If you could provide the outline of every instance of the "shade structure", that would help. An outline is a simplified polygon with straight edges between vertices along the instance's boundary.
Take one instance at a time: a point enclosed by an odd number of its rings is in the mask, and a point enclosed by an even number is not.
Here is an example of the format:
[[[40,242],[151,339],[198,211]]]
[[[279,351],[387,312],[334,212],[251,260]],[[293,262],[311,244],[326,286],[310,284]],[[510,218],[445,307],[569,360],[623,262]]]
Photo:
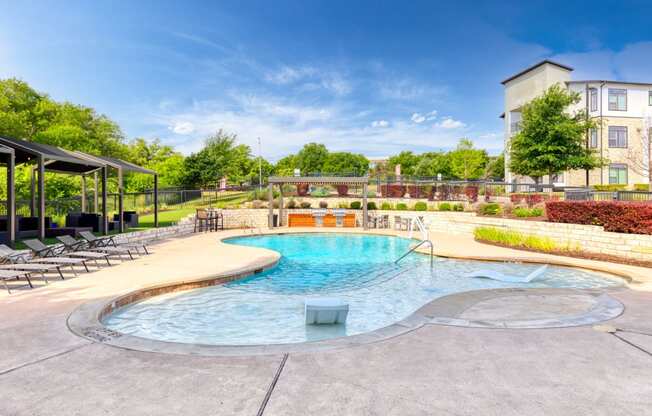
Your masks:
[[[273,225],[274,210],[273,205],[273,186],[278,185],[280,189],[279,206],[278,225],[281,226],[283,221],[283,193],[282,188],[284,184],[331,185],[362,185],[363,193],[362,197],[363,201],[363,217],[362,224],[365,231],[368,227],[368,214],[367,199],[369,178],[366,176],[357,177],[333,176],[295,176],[283,177],[273,176],[268,178],[268,227],[272,229]]]
[[[50,145],[12,138],[0,137],[0,158],[8,165],[7,186],[8,192],[7,205],[8,239],[12,244],[15,237],[15,201],[14,168],[15,164],[35,164],[32,177],[32,216],[38,211],[38,235],[40,239],[45,239],[45,184],[44,175],[45,171],[83,175],[101,172],[102,182],[102,194],[104,225],[103,229],[104,233],[108,233],[108,223],[106,201],[107,169],[112,168],[118,169],[120,197],[120,232],[124,231],[122,173],[127,172],[141,173],[154,175],[155,226],[158,226],[158,207],[157,200],[158,182],[156,172],[116,158],[95,156],[81,152],[71,151]],[[36,193],[38,193],[38,209],[36,205]],[[85,194],[84,188],[81,196]]]

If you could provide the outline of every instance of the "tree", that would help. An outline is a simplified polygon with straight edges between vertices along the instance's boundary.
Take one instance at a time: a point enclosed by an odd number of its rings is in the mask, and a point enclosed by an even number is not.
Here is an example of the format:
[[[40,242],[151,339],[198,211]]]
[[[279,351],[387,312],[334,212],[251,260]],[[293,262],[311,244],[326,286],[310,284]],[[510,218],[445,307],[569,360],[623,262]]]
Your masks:
[[[583,109],[572,113],[567,111],[569,106],[578,103],[581,99],[579,93],[569,92],[557,85],[553,85],[543,95],[534,99],[523,107],[522,113],[521,130],[510,140],[510,169],[514,174],[529,176],[538,184],[542,176],[548,175],[551,183],[554,174],[575,169],[592,169],[602,166],[604,162],[598,157],[594,151],[586,146],[586,135],[589,130],[596,127],[595,122],[589,119]]]
[[[417,176],[422,176],[435,177],[440,174],[444,178],[451,177],[450,159],[447,153],[434,152],[430,152],[420,155],[418,164],[414,167],[414,174]]]
[[[328,156],[328,151],[325,145],[316,143],[308,143],[300,150],[296,156],[297,167],[300,169],[302,174],[318,173],[323,171],[324,164]]]
[[[274,171],[281,176],[293,176],[294,170],[298,168],[298,161],[296,155],[288,155],[278,161],[274,167]]]
[[[419,157],[410,151],[403,151],[397,155],[390,157],[389,162],[389,166],[393,173],[396,166],[399,165],[401,166],[401,175],[414,175],[414,169],[419,162]]]
[[[323,167],[323,172],[332,174],[347,175],[362,176],[368,173],[369,166],[369,162],[367,158],[360,154],[355,154],[348,152],[336,152],[332,153],[329,153]]]
[[[483,175],[485,179],[491,179],[504,180],[505,174],[505,162],[504,153],[501,153],[499,156],[489,157],[489,159],[485,169],[485,174]]]
[[[488,158],[486,151],[479,149],[475,149],[472,141],[468,139],[461,139],[456,149],[449,153],[451,172],[455,177],[466,180],[475,179],[482,177]]]

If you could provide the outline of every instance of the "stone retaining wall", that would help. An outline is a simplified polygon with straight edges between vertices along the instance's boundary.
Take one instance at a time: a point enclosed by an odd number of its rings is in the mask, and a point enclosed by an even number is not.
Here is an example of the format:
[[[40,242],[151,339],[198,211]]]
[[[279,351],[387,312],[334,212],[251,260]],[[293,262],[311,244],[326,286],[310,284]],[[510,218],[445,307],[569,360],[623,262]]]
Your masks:
[[[527,234],[550,238],[561,245],[597,253],[652,261],[652,235],[625,234],[621,233],[605,232],[600,226],[554,223],[535,221],[484,217],[468,212],[437,212],[389,211],[376,210],[369,212],[373,215],[389,215],[390,227],[394,228],[395,217],[400,216],[406,217],[417,214],[429,222],[431,231],[472,236],[474,229],[480,226],[486,226],[503,228]],[[235,209],[225,211],[225,227],[230,228],[267,228],[268,209]],[[287,213],[311,213],[306,209],[295,209],[293,210],[284,210],[284,224],[287,224]],[[362,210],[355,210],[356,215],[358,224],[361,224]]]

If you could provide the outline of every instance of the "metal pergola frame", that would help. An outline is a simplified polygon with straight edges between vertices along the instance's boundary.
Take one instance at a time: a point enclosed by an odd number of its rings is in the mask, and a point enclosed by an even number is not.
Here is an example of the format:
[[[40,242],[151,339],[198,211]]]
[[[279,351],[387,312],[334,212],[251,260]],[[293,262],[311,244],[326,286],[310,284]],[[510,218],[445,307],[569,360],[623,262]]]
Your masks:
[[[154,203],[155,227],[158,227],[158,176],[155,172],[119,159],[90,155],[82,152],[70,151],[54,146],[12,138],[0,137],[0,157],[7,166],[7,223],[8,241],[12,246],[15,242],[16,214],[15,183],[15,164],[36,164],[32,169],[31,198],[31,216],[39,218],[38,227],[38,236],[42,241],[45,237],[45,183],[44,176],[46,170],[51,172],[82,175],[82,212],[86,207],[86,186],[85,175],[93,173],[95,177],[95,211],[98,211],[97,173],[101,170],[102,178],[102,194],[103,234],[108,234],[107,185],[108,168],[118,169],[120,232],[124,232],[122,175],[124,171],[150,174],[154,176]]]
[[[279,200],[279,206],[278,227],[282,226],[284,206],[283,201],[283,192],[282,188],[284,184],[332,185],[362,185],[363,191],[362,200],[363,198],[363,229],[368,229],[368,212],[367,203],[369,178],[367,176],[363,177],[346,177],[326,176],[320,177],[302,176],[280,177],[274,176],[268,178],[268,227],[273,229],[273,218],[274,214],[273,201],[273,186],[278,184],[280,193]]]

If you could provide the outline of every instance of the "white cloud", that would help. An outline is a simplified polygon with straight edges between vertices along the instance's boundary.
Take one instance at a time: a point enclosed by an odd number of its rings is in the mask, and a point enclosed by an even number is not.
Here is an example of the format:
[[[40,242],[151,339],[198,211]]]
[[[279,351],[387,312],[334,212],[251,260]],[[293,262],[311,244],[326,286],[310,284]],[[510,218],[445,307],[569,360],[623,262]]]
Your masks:
[[[193,124],[189,122],[180,121],[176,121],[171,125],[169,127],[170,130],[177,134],[183,135],[187,135],[192,134],[195,130],[195,128]]]
[[[433,111],[424,114],[420,113],[413,113],[411,117],[411,121],[418,124],[422,123],[425,121],[435,120],[437,114],[437,110],[433,110]]]
[[[269,82],[280,85],[284,85],[296,82],[301,79],[312,75],[315,71],[315,69],[311,67],[299,67],[295,68],[288,66],[283,66],[275,71],[266,73],[264,77]]]
[[[272,84],[281,85],[295,85],[302,90],[309,91],[320,89],[326,90],[337,96],[343,96],[349,94],[352,89],[350,82],[345,79],[342,75],[335,71],[319,70],[311,66],[302,66],[298,67],[282,66],[278,70],[268,72],[264,74],[264,79]]]
[[[386,120],[376,120],[371,123],[372,128],[373,127],[376,127],[385,128],[389,126],[389,122]]]
[[[437,123],[437,127],[439,127],[445,129],[456,129],[466,127],[466,124],[458,120],[454,120],[453,118],[447,117],[448,118],[444,118],[441,122]]]

